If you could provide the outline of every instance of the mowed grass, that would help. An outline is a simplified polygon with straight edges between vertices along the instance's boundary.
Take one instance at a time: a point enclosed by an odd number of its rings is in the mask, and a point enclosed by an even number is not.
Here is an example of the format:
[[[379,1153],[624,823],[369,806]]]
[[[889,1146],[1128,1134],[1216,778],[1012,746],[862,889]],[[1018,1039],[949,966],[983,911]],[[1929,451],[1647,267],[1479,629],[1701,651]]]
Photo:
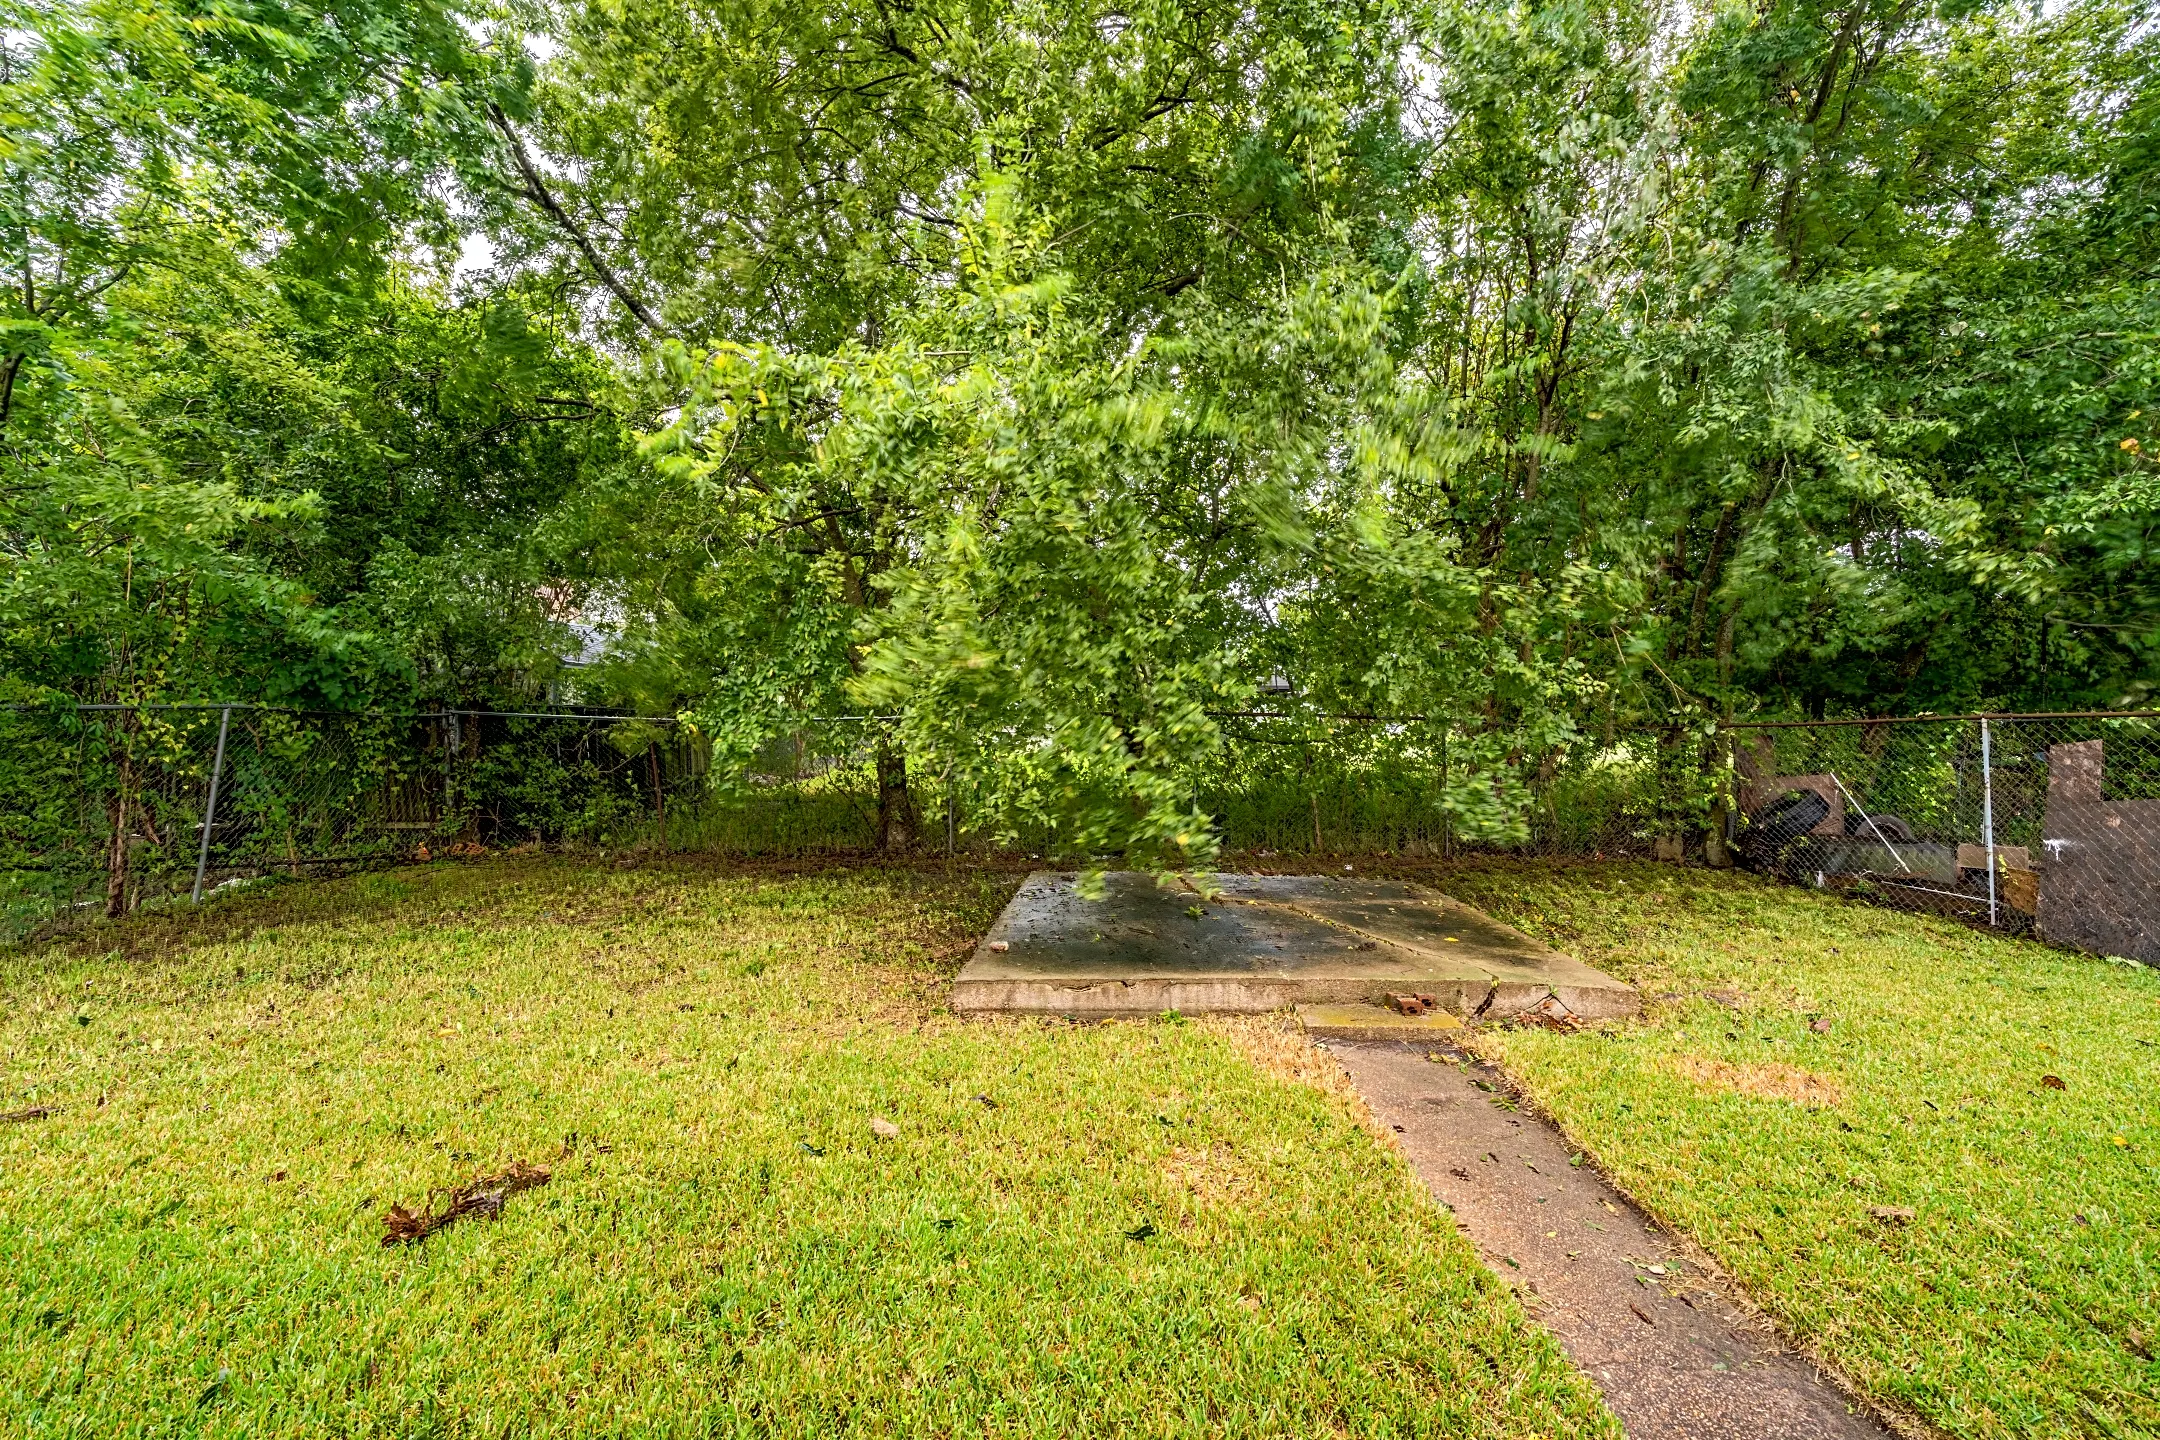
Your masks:
[[[0,1125],[0,1430],[23,1435],[1308,1434],[1617,1437],[1593,1390],[1479,1266],[1450,1223],[1296,1042],[1263,1024],[959,1022],[945,1008],[946,983],[1017,877],[896,871],[736,874],[690,865],[621,870],[538,859],[419,869],[283,889],[0,957],[0,1111],[57,1105],[51,1117]],[[553,1181],[412,1247],[383,1248],[383,1212],[516,1161],[550,1167]]]
[[[2160,1271],[2160,974],[1738,876],[1641,865],[1470,867],[1425,879],[1639,986],[1651,1001],[1645,1019],[1580,1036],[1490,1029],[1480,1041],[1626,1190],[1704,1244],[1762,1305],[1869,1391],[1959,1437],[2160,1435]],[[1911,1209],[1910,1223],[1871,1216],[1874,1207]]]

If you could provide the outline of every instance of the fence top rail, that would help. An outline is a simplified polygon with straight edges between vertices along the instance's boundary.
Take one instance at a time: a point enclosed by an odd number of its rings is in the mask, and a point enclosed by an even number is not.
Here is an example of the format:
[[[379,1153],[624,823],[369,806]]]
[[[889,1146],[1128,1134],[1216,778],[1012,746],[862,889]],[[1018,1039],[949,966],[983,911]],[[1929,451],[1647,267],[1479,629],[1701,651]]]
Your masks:
[[[681,723],[676,716],[647,716],[618,712],[556,711],[500,711],[462,707],[410,712],[374,710],[342,711],[237,701],[219,702],[70,703],[53,706],[34,703],[11,703],[0,706],[0,710],[18,713],[44,713],[54,711],[96,712],[103,713],[138,711],[244,711],[288,714],[322,718],[437,720],[451,716],[471,718],[509,718],[598,721],[609,720],[635,720],[668,725]]]
[[[1892,724],[2089,719],[2141,719],[2160,720],[2160,711],[2091,711],[2028,712],[1978,712],[1962,714],[1930,714],[1882,717],[1844,717],[1815,720],[1778,721],[1719,721],[1718,728],[1728,730],[1752,729],[1861,727]]]
[[[329,710],[241,701],[215,702],[70,703],[55,705],[26,702],[0,703],[0,711],[19,713],[65,711],[110,713],[136,711],[254,711],[324,718],[426,720],[452,717],[584,721],[636,721],[664,725],[682,724],[679,717],[593,711],[505,711],[453,706],[429,711]],[[1903,724],[2092,719],[2160,719],[2160,710],[2086,710],[2035,712],[1982,712],[1788,720],[1723,720],[1712,722],[1719,730],[1858,727]],[[1208,712],[1215,719],[1314,720],[1390,724],[1424,723],[1434,718],[1424,714],[1387,715],[1359,712],[1237,710]],[[803,723],[897,723],[901,715],[841,714],[796,716]],[[1658,726],[1638,725],[1630,729],[1654,729]]]
[[[655,716],[621,712],[561,710],[549,711],[505,711],[465,707],[454,707],[425,711],[333,710],[240,701],[216,702],[65,703],[53,705],[30,702],[0,703],[0,711],[15,713],[165,711],[251,711],[335,718],[437,719],[452,716],[475,718],[512,718],[558,720],[634,720],[667,725],[682,724],[679,716]],[[805,723],[896,723],[905,718],[898,714],[841,714],[837,715],[802,715],[794,718]]]
[[[2160,719],[2160,711],[2094,710],[2046,712],[1983,712],[1875,717],[1836,717],[1817,720],[1724,720],[1712,722],[1717,729],[1824,728],[1936,722],[2009,721],[2088,719]],[[1359,712],[1309,712],[1244,710],[1208,712],[1212,719],[1281,719],[1332,720],[1381,723],[1422,723],[1434,718],[1424,714],[1383,715]],[[1660,725],[1644,722],[1622,727],[1634,731],[1663,729]]]

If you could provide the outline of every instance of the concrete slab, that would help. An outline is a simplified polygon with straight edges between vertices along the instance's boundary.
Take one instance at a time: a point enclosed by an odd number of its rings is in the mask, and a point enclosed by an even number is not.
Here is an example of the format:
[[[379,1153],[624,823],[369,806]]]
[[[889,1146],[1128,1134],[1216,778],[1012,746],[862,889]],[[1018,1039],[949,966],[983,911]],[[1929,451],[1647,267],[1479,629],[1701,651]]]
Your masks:
[[[1089,1018],[1158,1013],[1265,1012],[1292,1005],[1375,1004],[1391,991],[1431,995],[1439,1008],[1472,1018],[1506,1018],[1553,998],[1584,1020],[1633,1013],[1640,1007],[1636,991],[1444,895],[1406,882],[1315,876],[1216,875],[1213,901],[1134,871],[1111,873],[1100,901],[1080,897],[1073,872],[1031,874],[956,979],[952,1001],[955,1011],[1039,1013]]]

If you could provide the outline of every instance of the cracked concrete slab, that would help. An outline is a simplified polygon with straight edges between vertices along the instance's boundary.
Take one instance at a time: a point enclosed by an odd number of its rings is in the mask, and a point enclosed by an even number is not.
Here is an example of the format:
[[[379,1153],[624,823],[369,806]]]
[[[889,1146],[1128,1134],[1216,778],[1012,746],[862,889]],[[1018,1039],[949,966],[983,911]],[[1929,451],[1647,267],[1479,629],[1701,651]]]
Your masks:
[[[1414,1169],[1495,1271],[1555,1335],[1576,1365],[1597,1382],[1632,1440],[1887,1440],[1892,1434],[1805,1359],[1782,1344],[1771,1324],[1735,1299],[1724,1281],[1690,1259],[1690,1249],[1662,1232],[1586,1164],[1575,1164],[1563,1136],[1519,1105],[1497,1069],[1444,1046],[1334,1040],[1325,1042],[1378,1119],[1392,1127]]]
[[[1583,1019],[1635,1013],[1640,1003],[1635,990],[1444,895],[1404,882],[1308,875],[1211,877],[1211,898],[1134,871],[1109,874],[1100,900],[1081,897],[1073,872],[1031,874],[956,979],[952,1003],[958,1012],[1020,1012],[1091,1018],[1156,1013],[1265,1012],[1292,1005],[1380,1003],[1391,991],[1431,995],[1439,1008],[1464,1016],[1508,1017],[1553,997]]]

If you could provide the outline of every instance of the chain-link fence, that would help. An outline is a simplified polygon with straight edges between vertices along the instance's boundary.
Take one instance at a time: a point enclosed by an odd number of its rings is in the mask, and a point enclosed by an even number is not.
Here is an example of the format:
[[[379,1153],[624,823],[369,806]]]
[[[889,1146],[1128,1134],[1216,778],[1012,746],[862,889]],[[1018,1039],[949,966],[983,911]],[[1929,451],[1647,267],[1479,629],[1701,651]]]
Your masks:
[[[416,714],[311,712],[238,704],[0,709],[0,939],[60,920],[118,914],[269,875],[301,876],[422,857],[562,843],[771,856],[865,853],[900,834],[925,851],[1064,853],[1054,819],[997,816],[989,793],[917,770],[895,791],[877,756],[895,740],[889,716],[806,716],[755,754],[719,760],[703,738],[668,721],[584,713],[448,710]],[[1701,824],[1714,788],[1707,731],[1632,733],[1533,746],[1495,730],[1408,719],[1256,712],[1218,717],[1225,735],[1215,770],[1193,794],[1234,855],[1392,853],[1444,857],[1479,848],[1559,854],[1648,854]]]
[[[1728,727],[1736,794],[1728,833],[1744,864],[1768,873],[1896,907],[1939,914],[2101,953],[2160,965],[2160,714],[2095,714],[1810,722]]]
[[[1733,861],[1791,881],[2160,964],[2160,715],[2073,715],[1684,726],[1528,742],[1518,734],[1420,719],[1250,712],[1223,716],[1219,762],[1192,795],[1233,855],[1392,853],[1443,858],[1472,851]],[[304,875],[413,858],[562,843],[787,856],[871,851],[892,838],[893,810],[905,811],[904,833],[925,850],[1058,852],[1053,826],[997,824],[983,795],[918,773],[896,787],[876,754],[893,733],[877,716],[810,717],[754,755],[718,762],[704,738],[670,721],[597,714],[449,710],[420,714],[314,713],[237,704],[0,710],[0,939],[66,918],[110,915],[268,875]]]
[[[1194,798],[1214,820],[1227,850],[1240,853],[1387,853],[1444,859],[1463,852],[1496,850],[1554,856],[1679,855],[1682,836],[1702,831],[1715,798],[1718,746],[1707,727],[1636,730],[1533,741],[1498,727],[1476,727],[1418,718],[1247,712],[1219,717],[1224,737],[1218,768]]]
[[[709,741],[671,720],[592,713],[447,710],[422,713],[313,712],[236,703],[0,709],[0,943],[58,922],[119,914],[269,876],[303,876],[439,856],[561,845],[793,856],[875,849],[882,829],[876,742],[889,732],[875,716],[810,717],[756,754],[718,767]],[[909,818],[931,833],[954,816],[911,804]]]
[[[117,915],[179,894],[196,897],[223,884],[273,873],[301,875],[444,852],[467,853],[532,841],[594,837],[634,827],[664,829],[670,797],[695,789],[707,752],[668,722],[600,716],[454,711],[420,714],[326,714],[236,704],[14,710],[0,715],[0,929],[21,932],[52,916]]]

